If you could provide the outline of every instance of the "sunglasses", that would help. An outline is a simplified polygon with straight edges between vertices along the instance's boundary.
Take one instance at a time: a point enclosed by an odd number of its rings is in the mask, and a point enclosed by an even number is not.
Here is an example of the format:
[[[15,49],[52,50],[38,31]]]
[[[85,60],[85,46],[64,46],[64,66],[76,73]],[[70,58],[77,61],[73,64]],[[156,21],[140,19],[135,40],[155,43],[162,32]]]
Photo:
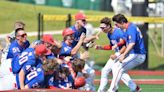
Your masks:
[[[86,20],[84,19],[81,21],[84,23],[86,23]]]
[[[28,35],[25,33],[21,35],[17,35],[20,36],[23,38]]]
[[[106,27],[100,27],[100,29],[104,30]]]

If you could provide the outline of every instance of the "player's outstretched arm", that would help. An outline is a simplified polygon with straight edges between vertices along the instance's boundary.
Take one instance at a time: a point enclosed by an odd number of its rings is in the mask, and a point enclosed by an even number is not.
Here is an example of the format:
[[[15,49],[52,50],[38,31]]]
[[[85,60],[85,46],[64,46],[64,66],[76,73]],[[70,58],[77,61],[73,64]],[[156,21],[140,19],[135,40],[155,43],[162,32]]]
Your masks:
[[[112,50],[112,46],[110,45],[99,46],[101,45],[95,45],[95,49],[98,50]]]

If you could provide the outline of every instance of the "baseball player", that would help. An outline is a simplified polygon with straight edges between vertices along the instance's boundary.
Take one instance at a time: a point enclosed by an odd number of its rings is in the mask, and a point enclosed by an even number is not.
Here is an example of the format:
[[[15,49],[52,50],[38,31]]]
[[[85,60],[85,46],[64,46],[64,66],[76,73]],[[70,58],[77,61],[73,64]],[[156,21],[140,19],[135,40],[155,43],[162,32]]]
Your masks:
[[[70,69],[72,75],[75,80],[77,77],[81,77],[84,76],[85,78],[85,82],[86,80],[85,85],[81,86],[83,87],[78,87],[79,90],[91,91],[95,92],[95,88],[93,84],[94,76],[94,71],[90,71],[92,70],[89,68],[86,69],[85,66],[86,66],[85,63],[86,61],[82,59],[74,59],[72,62],[72,67]]]
[[[61,64],[60,67],[56,73],[57,74],[53,74],[55,75],[49,80],[49,85],[50,87],[49,88],[53,89],[54,88],[69,89],[73,88],[74,84],[73,86],[74,81],[71,74],[70,73],[68,66],[69,65],[63,64]]]
[[[36,45],[35,48],[28,48],[21,53],[21,55],[12,60],[12,71],[14,74],[18,74],[23,65],[27,63],[28,64],[32,66],[34,66],[40,63],[45,60],[45,58],[43,54],[43,53],[47,52],[42,48],[46,47],[42,44],[38,44],[40,45]],[[51,53],[49,49],[49,52],[46,53],[46,55],[50,53]]]
[[[27,39],[27,35],[24,30],[25,29],[19,28],[14,32],[16,32],[15,37],[16,35],[16,40],[13,41],[10,46],[7,54],[7,58],[6,58],[5,62],[2,62],[0,68],[1,68],[0,71],[0,80],[5,80],[6,78],[8,79],[9,77],[7,76],[11,76],[14,77],[14,76],[12,72],[11,63],[12,59],[20,55],[20,53],[24,50],[30,46],[28,45],[30,45],[28,40]],[[10,84],[8,85],[7,83],[6,86],[0,86],[3,88],[0,88],[0,90],[12,89],[15,88],[15,83],[12,79],[10,83],[9,81]]]
[[[42,71],[42,68],[40,68],[48,63],[49,62],[43,62],[43,60],[44,60],[46,55],[50,53],[50,52],[46,47],[45,45],[41,44],[36,46],[35,51],[34,48],[29,48],[27,49],[23,52],[22,53],[20,57],[19,55],[18,62],[14,67],[14,68],[12,69],[16,71],[12,71],[16,74],[16,78],[18,89],[31,88],[36,87],[34,86],[39,86],[40,84],[39,85],[40,81],[42,83],[44,79],[44,74],[43,72],[47,70]],[[39,78],[40,80],[35,79],[35,78]],[[44,59],[42,59],[43,57]]]
[[[55,40],[51,34],[44,34],[42,37],[41,41],[43,41],[43,43],[47,48],[51,49],[53,45],[56,45]]]
[[[53,36],[49,34],[45,34],[43,35],[41,40],[44,45],[51,50],[53,50],[51,49],[55,46],[58,46],[57,42],[53,37]],[[51,59],[55,58],[55,57],[54,53],[49,53],[51,54],[47,55],[46,56],[47,59]]]
[[[30,44],[28,40],[27,39],[27,35],[24,30],[25,29],[19,28],[17,29],[16,30],[15,34],[16,32],[15,36],[16,34],[16,40],[12,42],[9,48],[8,55],[7,54],[7,59],[16,57],[17,56],[24,50],[28,47],[29,47]]]
[[[6,61],[6,59],[9,47],[13,40],[14,42],[15,38],[15,33],[16,29],[22,28],[23,30],[25,26],[25,24],[21,21],[16,21],[14,25],[14,29],[7,37],[6,35],[5,41],[6,39],[6,44],[4,48],[2,46],[0,49],[3,53],[2,54],[1,63],[4,61]]]
[[[59,55],[60,57],[60,58],[68,56],[76,56],[85,38],[85,34],[80,35],[80,38],[77,44],[74,46],[72,44],[74,40],[74,35],[73,37],[74,31],[72,29],[68,28],[64,29],[64,30],[62,34],[64,38],[63,39],[64,41],[62,43],[62,47]]]
[[[107,17],[104,17],[100,22],[100,27],[104,33],[106,33],[108,38],[110,42],[110,45],[106,45],[102,46],[96,45],[96,49],[101,50],[115,50],[115,54],[112,54],[104,67],[101,72],[101,78],[100,85],[98,91],[99,92],[105,92],[106,89],[105,88],[108,82],[108,77],[110,72],[112,71],[114,74],[115,72],[111,70],[114,70],[118,67],[114,67],[112,66],[116,63],[117,59],[120,55],[124,51],[126,47],[125,46],[126,42],[125,39],[126,41],[124,34],[124,32],[118,28],[113,28],[111,23],[111,19]],[[122,81],[131,89],[135,88],[134,87],[134,83],[131,79],[127,73],[123,73],[122,77],[121,78]]]
[[[87,33],[87,29],[85,28],[86,26],[87,21],[86,20],[86,15],[82,12],[77,12],[79,13],[75,14],[75,25],[70,28],[74,31],[74,40],[73,45],[74,47],[77,43],[81,34],[84,33],[86,34]],[[85,83],[89,86],[86,86],[86,89],[89,90],[96,91],[91,89],[95,89],[93,85],[94,73],[95,72],[94,69],[92,69],[86,62],[85,66],[85,69],[84,69],[87,74],[89,75],[87,83]],[[99,34],[95,34],[97,35],[91,35],[85,38],[82,45],[84,49],[84,50],[88,51],[89,45],[89,44],[93,44],[91,43],[95,41],[92,40],[98,39]]]
[[[25,23],[22,21],[16,21],[14,25],[14,29],[6,38],[6,42],[9,43],[10,43],[15,40],[15,30],[19,28],[20,28],[24,29],[25,27]]]
[[[118,87],[117,87],[121,78],[124,75],[122,74],[133,68],[141,64],[145,61],[146,56],[145,53],[146,55],[146,50],[145,50],[143,37],[140,30],[139,29],[135,24],[128,22],[127,18],[123,15],[122,14],[118,14],[114,16],[113,17],[112,19],[115,23],[115,25],[123,30],[125,30],[125,35],[127,40],[126,47],[125,51],[121,54],[118,61],[114,66],[118,66],[118,67],[113,74],[113,78],[109,89],[108,88],[108,92],[114,92],[116,91]],[[142,89],[138,88],[135,84],[135,88],[132,90],[130,91],[134,92],[138,92]]]
[[[74,40],[72,44],[73,44],[73,47],[76,46],[76,45],[78,42],[82,33],[86,34],[86,30],[87,31],[85,27],[86,23],[86,15],[84,13],[80,12],[79,11],[76,15],[75,13],[75,25],[70,27],[74,32],[74,36],[73,34],[74,38]],[[84,39],[83,44],[83,45],[85,49],[85,45],[89,42],[93,40],[98,38],[98,37],[96,34],[95,36],[91,36],[87,37]]]

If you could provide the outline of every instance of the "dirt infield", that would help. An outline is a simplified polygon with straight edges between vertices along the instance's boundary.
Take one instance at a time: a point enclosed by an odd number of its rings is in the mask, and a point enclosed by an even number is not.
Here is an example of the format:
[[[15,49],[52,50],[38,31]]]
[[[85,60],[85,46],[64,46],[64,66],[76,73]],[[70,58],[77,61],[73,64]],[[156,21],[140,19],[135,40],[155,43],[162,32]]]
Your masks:
[[[4,91],[0,91],[1,92],[91,92],[89,91],[83,91],[71,89],[64,90],[60,89],[25,89],[23,90],[12,90]]]
[[[129,75],[134,76],[164,76],[164,71],[151,71],[137,70],[132,70],[128,72]],[[134,79],[134,81],[138,84],[164,84],[164,79]],[[99,79],[95,79],[94,83],[97,84],[101,83],[100,82],[100,80]],[[101,74],[101,72],[99,71],[97,71],[95,72],[96,76],[100,76]],[[108,81],[111,82],[111,80]]]

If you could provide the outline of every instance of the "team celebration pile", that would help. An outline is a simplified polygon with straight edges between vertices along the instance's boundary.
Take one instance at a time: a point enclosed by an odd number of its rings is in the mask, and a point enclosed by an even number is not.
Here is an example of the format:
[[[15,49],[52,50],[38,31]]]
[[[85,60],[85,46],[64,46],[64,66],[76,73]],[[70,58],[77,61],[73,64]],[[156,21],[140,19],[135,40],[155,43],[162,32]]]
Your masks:
[[[25,23],[21,21],[15,21],[14,28],[13,32],[6,37],[6,42],[7,46],[4,48],[0,47],[1,52],[3,53],[2,55],[0,67],[0,91],[8,90],[23,89],[34,89],[38,88],[57,89],[65,90],[66,89],[73,89],[85,91],[89,91],[96,92],[96,89],[94,85],[95,70],[93,68],[93,64],[89,60],[89,48],[93,48],[96,50],[114,50],[115,53],[110,55],[109,59],[106,64],[102,70],[101,74],[101,78],[99,87],[97,91],[100,92],[117,92],[119,88],[119,81],[122,80],[129,88],[131,92],[140,92],[141,88],[133,81],[127,73],[127,71],[141,64],[145,61],[146,56],[145,55],[146,53],[143,40],[143,37],[140,30],[135,24],[128,22],[127,18],[124,15],[120,14],[115,15],[111,18],[105,17],[100,20],[100,29],[102,30],[96,33],[89,29],[87,21],[87,16],[82,12],[78,12],[75,16],[75,24],[69,28],[65,28],[62,33],[63,41],[60,42],[59,40],[54,38],[52,34],[43,34],[40,40],[36,40],[31,43],[27,40],[28,36],[25,30]],[[109,43],[105,45],[99,45],[95,43],[94,44],[95,40],[100,39],[99,36],[101,32],[104,32],[109,40]],[[109,73],[112,72],[113,78],[109,88],[107,88]],[[81,47],[84,49],[82,53],[79,52]],[[114,24],[114,26],[111,25]]]

